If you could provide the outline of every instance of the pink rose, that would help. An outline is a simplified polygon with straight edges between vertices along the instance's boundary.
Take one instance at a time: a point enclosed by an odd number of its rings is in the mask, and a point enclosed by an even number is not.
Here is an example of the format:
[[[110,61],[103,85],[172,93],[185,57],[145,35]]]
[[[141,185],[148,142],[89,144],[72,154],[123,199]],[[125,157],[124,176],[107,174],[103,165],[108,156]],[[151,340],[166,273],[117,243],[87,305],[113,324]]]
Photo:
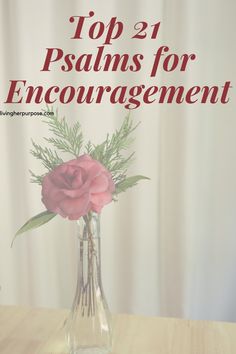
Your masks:
[[[64,217],[67,217],[71,220],[76,220],[85,215],[90,211],[93,211],[99,213],[104,206],[112,201],[112,194],[115,190],[115,186],[110,172],[99,162],[93,159],[88,155],[82,155],[76,159],[69,161],[58,166],[43,178],[42,187],[42,201],[48,210],[59,214]]]

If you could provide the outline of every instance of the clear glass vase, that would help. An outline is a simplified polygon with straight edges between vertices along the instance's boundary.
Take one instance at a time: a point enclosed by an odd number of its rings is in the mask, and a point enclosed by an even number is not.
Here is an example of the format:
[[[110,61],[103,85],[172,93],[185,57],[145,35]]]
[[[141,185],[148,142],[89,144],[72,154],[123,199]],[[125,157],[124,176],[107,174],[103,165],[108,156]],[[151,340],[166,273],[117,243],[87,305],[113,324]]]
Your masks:
[[[79,249],[79,259],[77,284],[75,296],[72,308],[68,319],[66,323],[66,330],[69,349],[69,354],[106,354],[111,351],[112,339],[112,326],[111,315],[105,297],[102,285],[101,274],[100,234],[100,218],[98,214],[92,213],[78,220],[79,231],[78,235]]]
[[[112,319],[104,294],[101,277],[100,233],[100,218],[98,214],[90,213],[87,216],[78,220],[78,233],[79,255],[78,274],[76,290],[73,304],[69,315],[62,326],[60,326],[38,350],[36,354],[107,354],[111,351],[112,341]]]

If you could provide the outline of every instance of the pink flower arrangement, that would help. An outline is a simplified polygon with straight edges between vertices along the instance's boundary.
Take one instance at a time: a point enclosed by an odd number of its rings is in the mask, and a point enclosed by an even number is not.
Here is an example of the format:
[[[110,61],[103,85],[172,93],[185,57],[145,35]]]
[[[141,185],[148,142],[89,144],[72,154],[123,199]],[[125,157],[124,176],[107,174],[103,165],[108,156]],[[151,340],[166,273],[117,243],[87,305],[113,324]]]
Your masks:
[[[128,154],[122,154],[129,146],[132,141],[131,135],[137,127],[139,123],[135,125],[129,114],[124,120],[120,127],[111,135],[107,134],[106,138],[102,143],[95,145],[89,140],[85,143],[80,124],[78,120],[73,126],[69,126],[64,118],[59,118],[57,110],[55,113],[52,109],[48,109],[48,115],[46,123],[53,136],[49,138],[44,138],[51,147],[44,147],[32,141],[33,147],[31,153],[36,159],[40,160],[47,171],[43,175],[38,175],[30,171],[31,175],[31,182],[39,184],[42,189],[42,201],[47,209],[30,219],[16,232],[15,237],[25,232],[41,226],[48,222],[57,215],[59,215],[70,220],[78,220],[82,217],[91,217],[90,212],[100,213],[104,206],[117,199],[118,194],[124,192],[129,188],[133,187],[141,180],[148,179],[143,175],[127,176],[127,169],[132,161],[134,153]],[[73,159],[65,162],[60,153],[72,154]],[[81,149],[83,149],[84,154],[81,154]]]

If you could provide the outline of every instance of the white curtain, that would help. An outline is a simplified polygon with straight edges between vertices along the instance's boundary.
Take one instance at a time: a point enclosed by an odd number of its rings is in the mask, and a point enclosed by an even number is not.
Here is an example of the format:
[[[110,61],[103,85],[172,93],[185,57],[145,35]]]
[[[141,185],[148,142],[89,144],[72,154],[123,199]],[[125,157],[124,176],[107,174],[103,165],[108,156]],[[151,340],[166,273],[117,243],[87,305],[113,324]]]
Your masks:
[[[235,272],[236,226],[236,144],[235,95],[233,87],[229,104],[160,105],[156,103],[142,106],[132,112],[133,119],[142,122],[137,131],[134,145],[136,160],[129,173],[149,176],[152,180],[142,182],[136,187],[119,197],[119,202],[106,207],[102,213],[102,269],[105,292],[112,311],[151,315],[174,316],[197,319],[236,320],[236,276]],[[220,85],[231,80],[234,87],[236,57],[235,26],[236,4],[234,0],[164,0],[96,1],[0,0],[0,110],[39,111],[45,106],[39,105],[7,105],[3,103],[11,79],[27,80],[29,84],[50,86],[59,83],[63,85],[116,85],[121,84],[138,85],[143,83],[153,85]],[[74,224],[59,217],[50,223],[35,231],[19,237],[12,250],[10,244],[14,233],[27,219],[43,210],[43,206],[40,200],[40,187],[29,183],[29,170],[41,171],[40,163],[30,155],[31,139],[43,144],[43,137],[48,135],[48,130],[39,118],[0,118],[1,187],[0,210],[0,303],[46,307],[70,307],[76,282],[77,250]],[[156,78],[148,79],[145,70],[138,73],[61,73],[58,68],[48,73],[41,72],[46,47],[62,47],[66,53],[94,51],[96,45],[92,41],[71,41],[71,25],[68,20],[71,15],[87,14],[92,9],[97,18],[108,22],[113,15],[121,19],[130,31],[136,21],[145,20],[150,23],[161,21],[161,29],[156,44],[152,41],[134,41],[132,45],[128,38],[114,42],[112,46],[114,52],[144,53],[147,62],[152,60],[155,49],[164,44],[169,46],[172,53],[196,53],[197,59],[186,72],[159,73]],[[61,114],[73,123],[79,119],[83,127],[86,137],[97,142],[101,141],[107,133],[118,127],[127,112],[123,106],[106,103],[101,104],[81,105],[57,105]]]

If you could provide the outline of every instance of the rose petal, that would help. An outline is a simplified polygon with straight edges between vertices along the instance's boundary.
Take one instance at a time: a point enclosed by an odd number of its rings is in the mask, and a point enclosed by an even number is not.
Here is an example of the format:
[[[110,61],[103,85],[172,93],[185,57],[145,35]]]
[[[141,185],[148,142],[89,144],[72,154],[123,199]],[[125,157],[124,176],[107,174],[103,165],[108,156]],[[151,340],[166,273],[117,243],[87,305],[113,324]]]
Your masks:
[[[77,167],[74,171],[73,176],[71,182],[71,186],[73,189],[77,189],[81,187],[86,180],[87,176],[87,175],[86,171],[82,168],[81,167]]]
[[[58,189],[52,182],[50,178],[47,176],[46,176],[43,181],[42,188],[42,200],[48,211],[49,210],[54,212],[58,205],[58,202],[65,198],[65,196],[62,190]]]
[[[91,181],[90,190],[91,193],[99,193],[104,192],[108,189],[109,185],[109,182],[107,176],[103,173],[96,177]]]
[[[69,172],[67,172],[68,168],[65,164],[63,164],[55,168],[52,172],[48,174],[49,179],[51,180],[53,184],[59,188],[69,188],[70,186],[70,185],[66,179],[65,179],[64,175]]]
[[[75,198],[80,198],[84,193],[88,193],[89,187],[90,186],[86,183],[87,184],[81,185],[83,186],[78,189],[62,189],[62,190],[65,195],[66,196],[74,199]]]
[[[102,205],[102,206],[111,202],[112,200],[112,194],[109,192],[102,192],[104,193],[92,194],[91,193],[90,200],[93,205],[98,205],[98,206]]]
[[[59,206],[63,213],[64,213],[69,217],[74,214],[79,215],[79,217],[78,218],[82,216],[87,214],[89,210],[89,195],[88,193],[84,193],[80,198],[74,198],[76,199],[68,198],[67,198],[61,201],[59,205]]]
[[[100,205],[91,204],[91,207],[92,211],[97,212],[95,213],[100,213],[103,207],[104,206]]]

